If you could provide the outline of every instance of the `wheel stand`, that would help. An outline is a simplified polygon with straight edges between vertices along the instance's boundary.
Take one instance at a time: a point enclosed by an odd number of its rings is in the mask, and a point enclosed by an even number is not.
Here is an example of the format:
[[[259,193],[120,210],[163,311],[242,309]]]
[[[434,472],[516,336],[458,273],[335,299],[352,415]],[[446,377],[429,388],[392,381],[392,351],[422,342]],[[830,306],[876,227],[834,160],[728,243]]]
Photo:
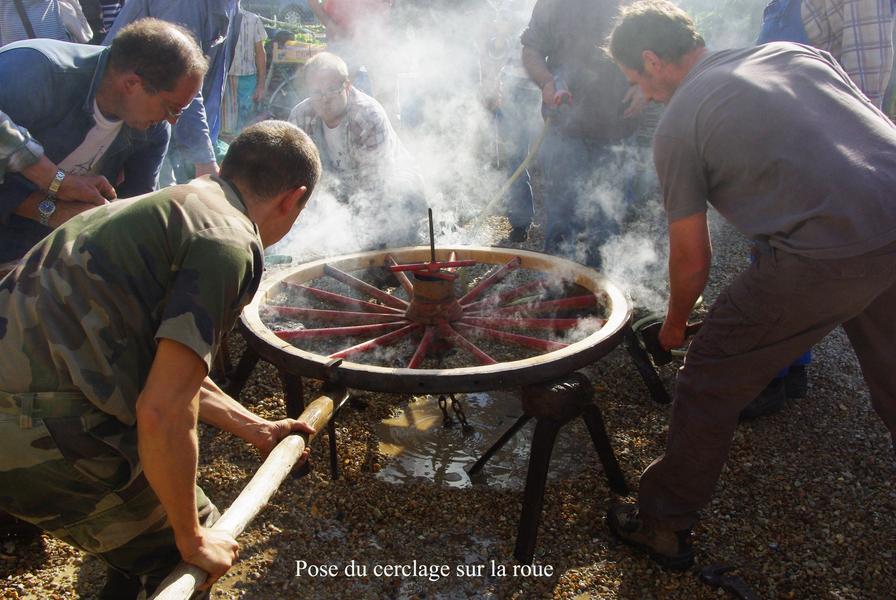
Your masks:
[[[521,400],[524,413],[466,472],[471,476],[477,474],[494,454],[499,450],[532,418],[536,419],[530,452],[528,469],[514,555],[522,564],[529,564],[533,560],[537,534],[542,512],[546,482],[552,451],[557,435],[563,426],[579,416],[584,420],[608,481],[610,488],[618,494],[625,495],[630,492],[611,446],[600,410],[593,398],[593,388],[589,380],[582,373],[573,373],[569,376],[544,384],[529,386],[521,391]]]
[[[543,507],[544,495],[551,455],[557,435],[562,427],[579,416],[584,420],[612,491],[627,496],[629,489],[619,466],[607,435],[602,414],[593,397],[593,388],[587,377],[577,372],[551,382],[529,386],[523,389],[521,399],[524,413],[466,472],[471,476],[477,474],[494,455],[534,417],[536,422],[531,445],[528,469],[514,555],[524,565],[533,561],[538,528]],[[668,404],[671,400],[648,354],[640,344],[629,322],[622,328],[625,346],[651,397],[657,403]],[[300,376],[279,370],[284,392],[287,416],[296,418],[304,408],[303,392],[305,387]],[[235,369],[231,371],[225,390],[233,397],[237,397],[260,358],[254,351],[248,348]],[[338,465],[335,421],[339,411],[349,399],[347,395],[334,410],[334,417],[328,424],[329,453],[331,476],[334,480],[338,478]],[[299,477],[309,472],[306,463],[295,474]]]

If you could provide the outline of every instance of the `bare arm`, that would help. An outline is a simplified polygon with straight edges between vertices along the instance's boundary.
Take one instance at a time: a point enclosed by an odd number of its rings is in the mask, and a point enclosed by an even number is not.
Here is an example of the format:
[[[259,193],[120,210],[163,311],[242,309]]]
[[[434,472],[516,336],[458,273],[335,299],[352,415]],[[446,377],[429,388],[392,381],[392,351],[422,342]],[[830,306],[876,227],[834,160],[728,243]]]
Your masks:
[[[201,527],[198,520],[195,492],[198,456],[197,422],[200,387],[206,375],[206,365],[191,349],[175,341],[161,339],[148,378],[136,404],[138,439],[138,449],[145,476],[165,509],[174,534],[177,547],[184,560],[201,568],[210,574],[208,586],[226,572],[237,558],[237,542],[228,535]]]
[[[666,350],[681,346],[684,342],[687,321],[696,301],[705,287],[708,277],[712,253],[706,213],[701,212],[673,222],[669,225],[669,236],[670,250],[669,263],[670,295],[667,314],[658,339]]]
[[[572,102],[572,97],[568,90],[557,90],[555,83],[554,76],[548,68],[545,58],[541,53],[531,48],[524,46],[522,50],[521,57],[523,65],[531,80],[539,86],[542,92],[542,98],[545,105],[551,107],[556,107],[565,102]]]
[[[257,416],[224,392],[207,376],[203,381],[199,397],[199,417],[202,422],[233,434],[256,447],[264,454],[269,453],[282,438],[293,432],[315,433],[313,429],[300,421],[288,419],[272,422]]]
[[[104,204],[106,199],[113,199],[117,196],[115,190],[104,176],[88,175],[82,176],[71,174],[66,174],[56,196],[62,200],[72,200],[85,202],[95,205]],[[21,174],[38,186],[42,190],[48,190],[55,177],[58,167],[43,154],[37,162],[21,170]]]
[[[265,92],[266,74],[266,56],[263,41],[258,41],[255,45],[256,84],[256,88],[253,94],[253,101],[257,103],[262,101]]]
[[[55,228],[61,225],[68,220],[73,217],[100,204],[108,202],[103,198],[99,203],[72,201],[57,199],[56,204],[56,209],[50,217],[49,222],[50,227]],[[18,215],[32,220],[39,221],[38,205],[46,196],[44,192],[34,192],[27,197],[14,211]]]

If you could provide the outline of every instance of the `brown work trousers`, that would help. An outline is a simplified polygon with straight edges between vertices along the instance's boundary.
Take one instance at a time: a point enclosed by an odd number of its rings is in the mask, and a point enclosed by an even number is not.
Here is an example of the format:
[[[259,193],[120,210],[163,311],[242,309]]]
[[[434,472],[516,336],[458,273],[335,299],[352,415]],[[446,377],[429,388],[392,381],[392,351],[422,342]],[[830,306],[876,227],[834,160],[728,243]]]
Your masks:
[[[871,397],[872,405],[896,441],[896,317],[896,244],[891,244],[877,251],[847,259],[825,260],[811,259],[766,247],[755,264],[736,278],[712,306],[699,333],[692,341],[683,366],[678,375],[665,451],[642,475],[639,488],[639,505],[642,516],[663,528],[678,530],[692,527],[698,519],[698,511],[709,502],[727,457],[740,412],[768,383],[776,373],[841,324],[857,354]]]

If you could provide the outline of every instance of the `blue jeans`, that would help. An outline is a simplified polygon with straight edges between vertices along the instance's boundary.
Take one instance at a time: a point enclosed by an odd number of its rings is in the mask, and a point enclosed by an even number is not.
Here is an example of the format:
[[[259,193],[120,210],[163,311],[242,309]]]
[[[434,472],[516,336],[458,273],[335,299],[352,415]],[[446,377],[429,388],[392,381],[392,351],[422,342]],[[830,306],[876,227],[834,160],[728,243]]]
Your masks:
[[[257,85],[257,74],[250,74],[252,75],[236,76],[237,86],[236,85],[237,107],[237,124],[236,131],[238,132],[249,125],[251,120],[255,115],[255,103],[253,99],[253,95]]]
[[[620,146],[610,146],[607,142],[573,136],[550,129],[539,152],[544,176],[544,199],[546,222],[544,252],[559,255],[599,269],[601,265],[600,249],[611,237],[620,233],[620,226],[628,211],[632,198],[622,167],[624,159]]]

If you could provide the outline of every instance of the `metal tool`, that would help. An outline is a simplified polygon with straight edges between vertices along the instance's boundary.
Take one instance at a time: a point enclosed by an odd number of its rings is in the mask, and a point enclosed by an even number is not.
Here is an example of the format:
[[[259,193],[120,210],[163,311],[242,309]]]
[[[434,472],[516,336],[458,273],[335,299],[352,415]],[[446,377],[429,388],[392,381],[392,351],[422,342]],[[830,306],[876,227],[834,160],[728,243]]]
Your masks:
[[[713,587],[722,589],[728,592],[740,600],[757,600],[757,596],[740,576],[727,574],[736,568],[734,566],[718,564],[714,564],[701,569],[699,577],[701,581]]]
[[[662,346],[659,340],[659,334],[664,322],[657,320],[641,325],[636,331],[640,338],[644,348],[650,356],[656,366],[661,366],[667,364],[673,360],[674,356],[670,350],[665,350]],[[692,337],[698,332],[702,325],[702,321],[698,321],[687,325],[685,329],[685,339]]]

